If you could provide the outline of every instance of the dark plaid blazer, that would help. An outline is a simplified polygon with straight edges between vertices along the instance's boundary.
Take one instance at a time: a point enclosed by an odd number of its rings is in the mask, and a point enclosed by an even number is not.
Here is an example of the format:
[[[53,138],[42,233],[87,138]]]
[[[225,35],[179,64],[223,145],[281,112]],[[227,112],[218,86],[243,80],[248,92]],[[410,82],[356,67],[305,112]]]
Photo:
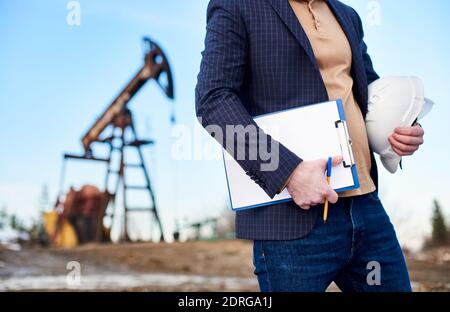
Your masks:
[[[202,61],[196,89],[196,107],[197,115],[203,126],[218,125],[225,131],[225,125],[255,125],[252,116],[283,110],[295,107],[329,100],[311,45],[295,14],[286,0],[210,0],[207,13],[207,30]],[[290,202],[240,212],[236,213],[236,234],[238,238],[257,240],[287,240],[301,238],[309,233],[315,222],[318,209],[304,210]],[[364,116],[367,114],[368,84],[379,78],[374,70],[363,39],[362,23],[356,11],[350,7],[336,0],[328,0],[328,4],[347,36],[352,50],[353,57],[351,74],[354,80],[353,92]],[[280,161],[277,171],[260,171],[261,159],[237,161],[247,173],[271,198],[278,193],[291,173],[302,160],[280,144]],[[235,144],[256,148],[258,143],[246,136],[236,138]],[[377,184],[377,173],[375,160],[372,153],[372,177]]]

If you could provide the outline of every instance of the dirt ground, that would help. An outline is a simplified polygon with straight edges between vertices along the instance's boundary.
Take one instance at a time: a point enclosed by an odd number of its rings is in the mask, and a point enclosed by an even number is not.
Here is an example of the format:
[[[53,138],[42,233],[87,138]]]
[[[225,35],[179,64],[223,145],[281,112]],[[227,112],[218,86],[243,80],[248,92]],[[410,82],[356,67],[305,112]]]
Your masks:
[[[252,247],[250,242],[234,240],[227,241],[204,241],[164,244],[143,243],[125,244],[87,245],[70,250],[35,247],[24,247],[19,252],[0,247],[0,291],[17,290],[51,290],[126,291],[130,290],[145,291],[258,291],[257,279],[253,276]],[[413,285],[415,291],[450,291],[450,248],[433,250],[423,253],[407,255],[407,260]],[[81,281],[74,284],[67,280],[73,267],[66,267],[72,260],[80,264]],[[336,287],[331,286],[329,291],[337,291]]]

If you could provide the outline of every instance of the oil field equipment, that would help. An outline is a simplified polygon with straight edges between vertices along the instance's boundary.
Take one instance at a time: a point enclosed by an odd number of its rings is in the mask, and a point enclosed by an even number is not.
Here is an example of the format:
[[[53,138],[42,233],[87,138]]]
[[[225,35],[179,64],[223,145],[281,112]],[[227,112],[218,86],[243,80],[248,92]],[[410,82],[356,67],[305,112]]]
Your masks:
[[[130,241],[129,230],[129,213],[149,213],[151,217],[151,222],[156,225],[160,234],[159,241],[165,241],[162,223],[159,216],[154,193],[152,187],[148,170],[144,160],[142,146],[154,144],[153,140],[147,140],[139,139],[133,121],[133,115],[128,105],[133,98],[149,80],[154,80],[169,99],[174,99],[174,90],[171,70],[166,56],[162,50],[155,42],[148,38],[144,38],[145,50],[144,65],[133,77],[124,88],[88,130],[82,138],[84,153],[80,155],[64,154],[61,174],[60,189],[56,205],[60,211],[58,219],[64,219],[69,221],[74,230],[65,222],[58,220],[59,228],[71,233],[77,233],[77,242],[107,240],[117,212],[116,194],[121,190],[123,203],[122,238],[126,241]],[[64,210],[74,210],[77,206],[69,208],[71,203],[67,203],[70,193],[65,196],[65,204],[62,195],[64,185],[66,160],[79,160],[92,161],[107,164],[104,192],[97,191],[96,199],[90,198],[91,202],[97,205],[84,214],[72,213]],[[140,191],[148,193],[150,203],[144,207],[130,207],[127,194],[130,190]],[[145,182],[141,185],[134,185],[126,180],[126,172],[128,168],[135,168],[142,171]],[[136,149],[138,157],[138,163],[127,162],[124,151],[129,149]],[[108,157],[96,157],[94,150],[96,144],[107,145]],[[77,218],[94,218],[82,226],[79,227]],[[110,225],[105,225],[103,218],[110,217]],[[119,159],[118,167],[113,163],[115,159]],[[86,224],[92,226],[87,231]],[[115,183],[110,187],[113,178]],[[174,118],[172,114],[171,119],[173,124]],[[77,207],[82,209],[82,203]],[[75,192],[82,192],[83,188]],[[86,198],[79,200],[86,202]],[[54,233],[53,238],[59,236]],[[69,241],[73,244],[73,240]]]

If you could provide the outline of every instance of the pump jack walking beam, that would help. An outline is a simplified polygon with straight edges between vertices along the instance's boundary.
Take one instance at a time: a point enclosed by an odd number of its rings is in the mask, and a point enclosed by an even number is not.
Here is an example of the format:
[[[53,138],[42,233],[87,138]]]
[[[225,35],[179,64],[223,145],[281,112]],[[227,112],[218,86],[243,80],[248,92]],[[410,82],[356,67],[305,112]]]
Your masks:
[[[131,80],[89,129],[82,139],[83,147],[87,157],[92,154],[91,145],[93,142],[98,141],[101,134],[108,125],[112,124],[115,118],[126,108],[128,103],[149,80],[154,79],[164,92],[170,99],[174,98],[172,74],[166,56],[158,45],[148,38],[143,39],[147,47],[144,65]]]

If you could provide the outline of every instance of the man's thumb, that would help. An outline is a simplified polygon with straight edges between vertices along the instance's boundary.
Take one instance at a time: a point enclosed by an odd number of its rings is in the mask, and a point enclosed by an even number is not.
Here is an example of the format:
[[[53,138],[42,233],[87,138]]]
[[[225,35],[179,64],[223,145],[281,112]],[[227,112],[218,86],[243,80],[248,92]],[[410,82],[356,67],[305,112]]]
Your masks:
[[[341,156],[334,156],[332,160],[332,166],[336,166],[342,163],[343,159],[343,157]]]

